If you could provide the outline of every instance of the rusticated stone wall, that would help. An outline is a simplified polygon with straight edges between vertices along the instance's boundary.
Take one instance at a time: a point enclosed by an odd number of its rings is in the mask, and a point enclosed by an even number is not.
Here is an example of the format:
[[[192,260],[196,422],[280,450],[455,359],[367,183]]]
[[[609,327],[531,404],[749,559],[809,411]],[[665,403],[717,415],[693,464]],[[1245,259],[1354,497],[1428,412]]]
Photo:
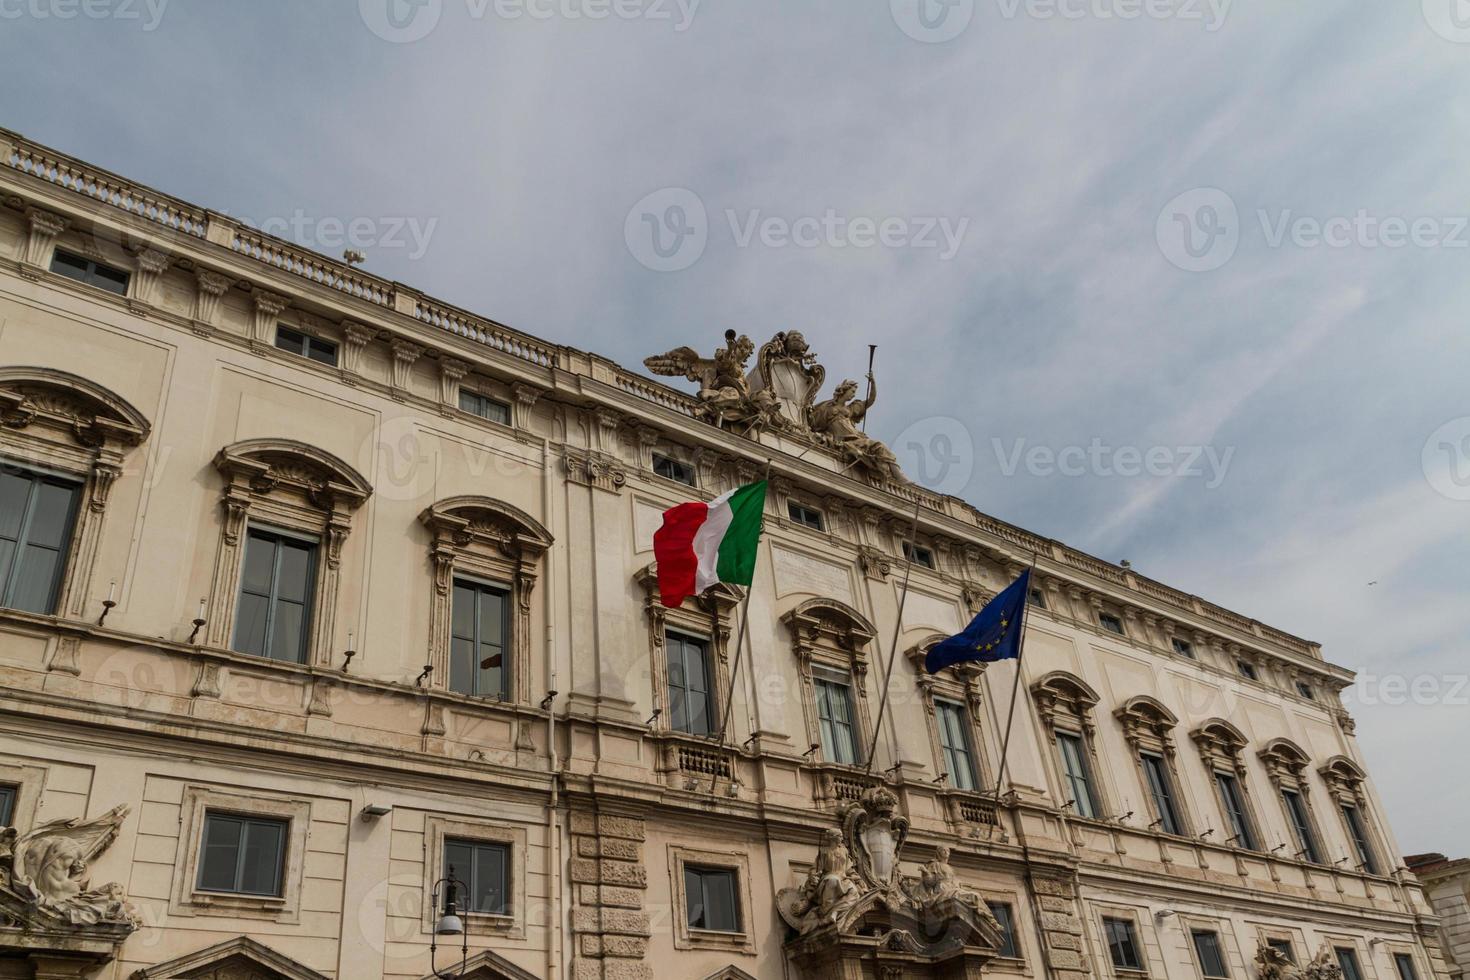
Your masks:
[[[575,942],[573,980],[652,980],[652,967],[644,961],[649,937],[649,917],[643,906],[648,874],[643,861],[644,821],[638,818],[594,812],[572,812],[572,855],[569,872],[573,889],[572,929]]]
[[[1075,878],[1033,873],[1029,877],[1030,887],[1037,900],[1039,929],[1043,954],[1051,968],[1054,980],[1086,980],[1090,975],[1087,958],[1084,952],[1083,922],[1079,911]]]

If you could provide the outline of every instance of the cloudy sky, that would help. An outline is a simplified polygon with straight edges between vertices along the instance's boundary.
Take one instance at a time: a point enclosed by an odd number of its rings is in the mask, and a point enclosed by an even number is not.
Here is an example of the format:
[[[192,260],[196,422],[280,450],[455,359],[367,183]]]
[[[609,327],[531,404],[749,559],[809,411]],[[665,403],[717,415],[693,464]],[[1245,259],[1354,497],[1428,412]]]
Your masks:
[[[1469,854],[1470,768],[1460,747],[1470,733],[1465,537],[1470,517],[1470,170],[1470,3],[1236,0],[252,0],[0,0],[0,125],[331,253],[342,252],[341,224],[354,220],[371,270],[543,336],[629,362],[686,342],[711,349],[729,326],[763,340],[778,329],[802,328],[834,376],[862,377],[868,343],[877,344],[880,397],[872,422],[912,471],[990,512],[1322,643],[1330,659],[1364,672],[1351,709],[1404,850]],[[1419,680],[1418,699],[1381,679]]]

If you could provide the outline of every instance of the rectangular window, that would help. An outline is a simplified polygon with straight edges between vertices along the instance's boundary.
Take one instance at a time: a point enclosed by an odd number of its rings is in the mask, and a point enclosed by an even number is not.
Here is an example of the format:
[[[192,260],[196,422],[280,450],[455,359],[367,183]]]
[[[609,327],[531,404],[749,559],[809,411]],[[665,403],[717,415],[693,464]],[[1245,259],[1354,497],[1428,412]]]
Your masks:
[[[1043,609],[1047,608],[1045,597],[1043,593],[1040,589],[1030,589],[1029,599],[1030,603],[1037,608]]]
[[[509,642],[509,592],[504,588],[465,579],[455,579],[453,590],[451,620],[450,690],[473,696],[509,699],[510,674],[506,658]]]
[[[1233,774],[1217,771],[1215,778],[1223,810],[1232,833],[1233,841],[1246,849],[1257,850],[1258,846],[1248,818],[1238,782]]]
[[[657,476],[692,487],[696,486],[696,481],[694,467],[686,463],[663,454],[653,453],[653,471]]]
[[[1125,629],[1122,620],[1117,616],[1107,613],[1099,613],[1098,619],[1101,627],[1105,630],[1112,633],[1120,635],[1126,635]]]
[[[1393,957],[1399,980],[1418,980],[1417,972],[1413,958],[1410,954],[1402,953],[1395,953]]]
[[[670,726],[673,730],[696,735],[711,735],[714,730],[712,722],[715,714],[709,671],[708,645],[705,641],[670,632],[666,634],[667,667]]]
[[[1282,797],[1298,848],[1298,856],[1312,863],[1322,864],[1321,857],[1317,842],[1311,828],[1309,816],[1304,799],[1294,790],[1282,789]]]
[[[935,700],[935,714],[945,769],[949,775],[951,784],[960,790],[976,790],[978,781],[971,740],[968,709],[960,703],[942,700]]]
[[[1301,681],[1297,681],[1295,687],[1298,694],[1302,697],[1309,700],[1315,700],[1315,695],[1314,690],[1309,683]]]
[[[216,813],[206,813],[199,866],[198,889],[208,891],[263,896],[279,896],[281,891],[288,823],[284,821]]]
[[[1335,947],[1334,951],[1343,975],[1343,980],[1363,980],[1357,956],[1356,950],[1350,947]]]
[[[1378,865],[1368,838],[1367,830],[1360,810],[1355,806],[1346,803],[1342,807],[1342,812],[1362,868],[1369,874],[1379,874]]]
[[[459,406],[461,410],[485,419],[504,425],[511,425],[511,410],[509,405],[481,394],[461,388],[459,395]]]
[[[1267,945],[1279,952],[1289,963],[1295,964],[1296,960],[1292,944],[1289,940],[1281,938],[1268,938],[1266,941]]]
[[[803,504],[792,502],[788,502],[788,512],[790,519],[795,523],[819,531],[824,530],[824,523],[821,511]]]
[[[1236,664],[1238,673],[1245,678],[1254,681],[1258,680],[1258,673],[1254,665],[1244,660],[1237,660]]]
[[[684,868],[687,924],[690,929],[737,933],[742,931],[739,910],[739,895],[736,870],[732,869],[700,867],[686,864]]]
[[[932,549],[909,542],[904,542],[903,547],[904,557],[916,565],[931,569],[936,569],[935,557]]]
[[[1002,902],[991,901],[987,902],[987,906],[1001,928],[1002,940],[1000,947],[996,955],[1003,958],[1019,959],[1020,955],[1017,941],[1012,908],[1010,904]]]
[[[814,684],[824,757],[828,762],[850,765],[859,764],[853,720],[849,684],[844,682],[819,677]]]
[[[1193,942],[1203,977],[1211,978],[1228,978],[1229,974],[1225,962],[1218,935],[1215,931],[1201,930],[1192,930]]]
[[[73,253],[58,249],[53,254],[50,271],[82,283],[122,296],[127,294],[130,274],[123,270],[103,264]]]
[[[1165,759],[1161,756],[1150,753],[1141,753],[1140,757],[1149,792],[1153,801],[1160,828],[1166,833],[1178,835],[1184,833],[1172,789],[1172,781]]]
[[[17,787],[10,785],[0,785],[0,827],[11,827],[14,814],[14,808],[17,796]]]
[[[444,867],[446,876],[451,874],[464,885],[464,893],[460,896],[461,908],[466,912],[496,915],[509,915],[509,884],[510,858],[508,844],[446,839],[444,843]]]
[[[1171,641],[1173,651],[1178,655],[1191,659],[1195,659],[1194,651],[1192,645],[1189,641],[1174,636]]]
[[[1140,972],[1145,969],[1140,953],[1132,920],[1118,918],[1106,917],[1102,920],[1113,966],[1118,970]]]
[[[317,544],[313,541],[252,527],[247,536],[235,630],[234,650],[287,662],[304,663],[312,612]]]
[[[54,610],[65,567],[80,489],[76,483],[47,475],[6,468],[0,470],[0,605],[33,613],[51,614]]]
[[[1056,739],[1061,758],[1066,790],[1070,792],[1077,814],[1084,817],[1097,818],[1099,809],[1093,788],[1090,769],[1086,757],[1086,750],[1081,737],[1074,734],[1057,732]]]
[[[331,366],[337,366],[337,344],[282,326],[277,326],[275,346],[280,349]]]

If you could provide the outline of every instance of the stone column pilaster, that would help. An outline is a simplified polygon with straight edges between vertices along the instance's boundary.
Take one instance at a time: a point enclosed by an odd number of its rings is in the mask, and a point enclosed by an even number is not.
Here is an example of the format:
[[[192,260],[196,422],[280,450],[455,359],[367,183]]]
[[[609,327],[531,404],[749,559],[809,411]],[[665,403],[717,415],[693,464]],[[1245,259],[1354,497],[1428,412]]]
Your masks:
[[[643,861],[644,823],[643,819],[574,809],[571,816],[572,852],[569,877],[573,888],[572,924],[574,943],[572,980],[653,980],[652,966],[644,962],[649,936],[649,917],[643,906],[648,874]]]

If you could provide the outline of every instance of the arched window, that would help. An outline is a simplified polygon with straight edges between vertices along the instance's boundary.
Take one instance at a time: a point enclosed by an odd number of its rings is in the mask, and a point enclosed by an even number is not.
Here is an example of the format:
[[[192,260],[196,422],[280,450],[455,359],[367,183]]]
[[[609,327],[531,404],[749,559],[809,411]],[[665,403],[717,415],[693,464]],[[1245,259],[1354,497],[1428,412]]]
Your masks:
[[[805,601],[781,617],[791,633],[801,676],[803,706],[809,744],[820,747],[822,762],[861,766],[871,731],[867,700],[868,646],[876,636],[876,629],[857,611],[837,600],[818,598]]]
[[[1079,678],[1061,670],[1046,675],[1032,685],[1031,690],[1038,714],[1049,739],[1053,743],[1064,799],[1078,816],[1102,820],[1107,814],[1107,803],[1098,774],[1101,770],[1096,749],[1093,710],[1100,699],[1096,692]]]
[[[331,663],[341,552],[352,525],[352,515],[371,494],[371,486],[355,470],[330,453],[290,439],[257,439],[239,442],[218,451],[213,464],[224,478],[222,534],[206,616],[211,643],[262,657],[287,662],[324,665]]]
[[[649,619],[650,674],[654,701],[658,714],[654,729],[706,737],[717,733],[726,709],[725,700],[730,690],[729,664],[733,613],[744,595],[740,589],[718,584],[702,595],[688,597],[677,609],[663,606],[658,585],[657,566],[654,562],[638,573],[637,578],[645,591],[645,609]]]
[[[424,510],[419,519],[431,531],[434,580],[432,597],[431,682],[436,686],[467,695],[530,703],[530,608],[541,559],[552,544],[552,536],[539,522],[511,504],[481,496],[461,496],[443,500]]]
[[[1369,816],[1371,809],[1365,786],[1366,774],[1359,766],[1345,756],[1335,756],[1318,770],[1340,814],[1347,837],[1353,848],[1353,853],[1359,869],[1369,874],[1382,874],[1387,853]]]
[[[1140,695],[1128,700],[1114,712],[1123,729],[1125,738],[1131,750],[1150,809],[1152,829],[1175,835],[1191,835],[1191,824],[1183,796],[1177,765],[1177,750],[1172,733],[1179,720],[1167,707],[1152,697]]]
[[[87,604],[91,577],[111,488],[122,472],[127,455],[149,436],[150,423],[121,397],[94,383],[67,372],[38,367],[0,367],[0,606],[42,614],[80,615]],[[75,670],[70,661],[54,669]]]
[[[1280,800],[1297,859],[1317,864],[1326,863],[1323,845],[1311,800],[1309,782],[1306,772],[1310,759],[1301,748],[1285,738],[1276,738],[1269,743],[1258,753]]]
[[[981,722],[983,663],[960,663],[931,675],[924,668],[925,657],[932,646],[946,638],[946,634],[932,634],[905,653],[916,672],[915,682],[922,698],[936,771],[946,776],[945,788],[940,790],[950,823],[957,830],[969,829],[968,824],[994,824],[994,809],[989,803],[967,798],[962,794],[988,792],[994,789],[992,776],[985,763]]]
[[[1228,835],[1223,842],[1251,850],[1260,850],[1260,835],[1247,783],[1247,768],[1243,753],[1248,741],[1238,728],[1223,719],[1215,718],[1205,722],[1191,733],[1214,787],[1216,797]]]

